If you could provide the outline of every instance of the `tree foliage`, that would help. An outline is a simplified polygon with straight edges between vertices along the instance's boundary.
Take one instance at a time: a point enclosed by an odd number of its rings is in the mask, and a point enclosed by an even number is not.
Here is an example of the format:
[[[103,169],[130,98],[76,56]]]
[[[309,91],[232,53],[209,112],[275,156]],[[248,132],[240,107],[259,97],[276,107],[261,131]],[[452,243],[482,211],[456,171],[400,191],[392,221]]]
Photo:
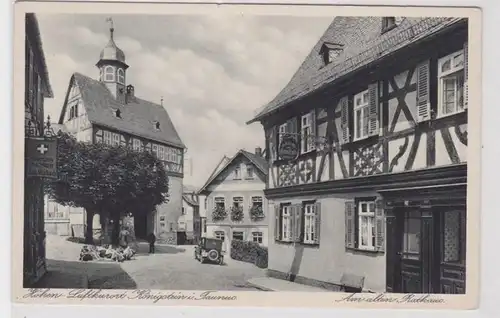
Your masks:
[[[168,201],[168,177],[162,162],[151,153],[146,151],[135,151],[128,147],[107,145],[102,143],[91,144],[78,141],[73,137],[65,133],[58,133],[58,151],[57,158],[59,179],[46,184],[46,192],[51,198],[62,205],[85,208],[87,212],[103,214],[112,217],[116,217],[116,213],[126,211],[134,214],[150,212],[155,206]]]

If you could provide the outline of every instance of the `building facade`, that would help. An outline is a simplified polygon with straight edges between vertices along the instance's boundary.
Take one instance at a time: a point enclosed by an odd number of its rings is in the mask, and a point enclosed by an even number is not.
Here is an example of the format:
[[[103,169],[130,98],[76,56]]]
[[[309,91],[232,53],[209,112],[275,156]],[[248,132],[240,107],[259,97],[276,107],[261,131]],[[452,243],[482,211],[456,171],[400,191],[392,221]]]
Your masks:
[[[198,196],[195,190],[185,187],[184,188],[183,194],[182,211],[181,216],[179,217],[177,226],[178,232],[177,244],[194,244],[198,243],[201,236],[201,222],[198,198]]]
[[[35,14],[29,12],[25,17],[25,132],[25,138],[44,138],[44,99],[53,97],[48,75],[37,18]],[[43,188],[43,179],[38,177],[30,177],[24,176],[24,214],[23,263],[23,284],[26,288],[37,282],[46,273],[45,246],[44,211]]]
[[[75,72],[70,79],[65,99],[58,123],[64,125],[66,130],[80,141],[94,143],[104,143],[114,145],[125,145],[137,151],[149,151],[157,155],[163,162],[169,178],[169,202],[157,207],[155,211],[147,211],[134,218],[135,233],[137,238],[145,238],[150,232],[154,232],[159,242],[177,243],[177,222],[182,210],[183,158],[185,147],[181,140],[169,115],[163,105],[163,101],[159,104],[139,98],[127,77],[127,70],[129,66],[126,62],[124,53],[114,42],[114,29],[111,25],[109,42],[101,52],[96,66],[99,71],[99,78],[95,79]],[[86,219],[84,208],[70,208],[68,213],[73,235],[85,233]],[[97,214],[93,220],[93,228],[98,229],[102,226]]]
[[[384,292],[461,294],[465,292],[465,275],[468,76],[467,19],[442,18],[364,17],[336,17],[286,87],[248,123],[260,121],[265,131],[269,174],[266,192],[272,214],[270,221],[268,274],[274,277],[341,290]]]
[[[221,162],[199,192],[201,201],[205,202],[206,206],[204,213],[206,218],[203,224],[205,236],[218,238],[225,240],[225,247],[228,252],[233,239],[252,241],[266,246],[268,233],[267,202],[263,192],[266,182],[268,168],[267,163],[262,155],[261,148],[257,148],[254,154],[241,149],[232,159],[226,157]]]

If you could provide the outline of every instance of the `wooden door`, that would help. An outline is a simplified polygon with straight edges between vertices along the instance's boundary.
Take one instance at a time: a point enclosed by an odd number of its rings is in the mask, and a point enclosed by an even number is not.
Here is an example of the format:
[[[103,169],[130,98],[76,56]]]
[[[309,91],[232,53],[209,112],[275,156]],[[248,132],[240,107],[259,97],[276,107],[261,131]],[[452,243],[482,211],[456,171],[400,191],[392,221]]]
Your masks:
[[[431,220],[423,216],[421,209],[417,207],[410,208],[401,208],[395,209],[394,218],[391,222],[391,231],[387,233],[391,235],[388,253],[393,254],[387,258],[392,263],[388,264],[392,271],[392,280],[393,292],[400,293],[419,293],[428,292],[431,287],[431,278],[429,274],[429,268],[431,260],[432,246],[433,237],[430,230],[432,226]]]

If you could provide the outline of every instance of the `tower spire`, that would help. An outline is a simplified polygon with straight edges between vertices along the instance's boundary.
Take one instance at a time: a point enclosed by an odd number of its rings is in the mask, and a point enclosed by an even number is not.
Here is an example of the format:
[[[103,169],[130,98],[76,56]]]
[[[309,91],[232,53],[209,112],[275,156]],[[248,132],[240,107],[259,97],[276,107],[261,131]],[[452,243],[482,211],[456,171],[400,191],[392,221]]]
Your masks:
[[[111,17],[107,17],[109,18],[106,18],[106,22],[108,22],[110,26],[110,36],[111,40],[113,40],[114,26],[113,21]]]

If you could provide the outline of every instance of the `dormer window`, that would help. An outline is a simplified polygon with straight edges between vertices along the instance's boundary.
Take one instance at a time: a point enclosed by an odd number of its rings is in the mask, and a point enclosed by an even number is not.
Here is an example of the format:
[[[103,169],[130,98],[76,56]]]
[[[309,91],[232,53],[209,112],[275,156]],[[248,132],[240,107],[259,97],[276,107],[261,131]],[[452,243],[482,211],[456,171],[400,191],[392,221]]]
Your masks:
[[[155,127],[156,130],[160,130],[160,122],[157,121],[154,123]]]
[[[382,20],[382,28],[381,32],[384,33],[389,31],[396,27],[400,24],[403,19],[403,17],[383,17]]]
[[[119,68],[118,71],[118,77],[117,75],[118,79],[118,83],[125,85],[125,74],[123,69],[121,68]]]
[[[114,68],[111,66],[106,66],[104,71],[105,81],[107,81],[111,82],[115,81],[115,77]]]
[[[341,53],[343,49],[343,45],[341,44],[337,44],[333,43],[325,42],[322,46],[319,52],[323,59],[324,65],[327,65],[333,62],[337,56]]]
[[[115,112],[115,116],[118,118],[121,118],[121,112],[118,108]]]

